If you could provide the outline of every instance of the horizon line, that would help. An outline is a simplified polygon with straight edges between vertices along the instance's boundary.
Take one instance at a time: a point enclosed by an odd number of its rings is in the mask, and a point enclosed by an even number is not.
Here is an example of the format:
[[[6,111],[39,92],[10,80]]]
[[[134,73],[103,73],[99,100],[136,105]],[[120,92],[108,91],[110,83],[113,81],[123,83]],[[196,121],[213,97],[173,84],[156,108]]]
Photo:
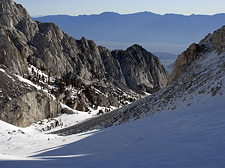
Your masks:
[[[189,16],[213,16],[223,14],[225,14],[225,13],[221,13],[209,14],[194,14],[196,13],[190,14],[184,14],[174,13],[170,13],[160,14],[148,11],[137,12],[131,13],[122,13],[111,11],[107,11],[99,13],[87,14],[72,15],[68,14],[58,14],[36,15],[30,17],[35,18],[49,16],[69,16],[73,17],[86,16],[97,16],[108,13],[115,14],[123,16],[124,15],[132,15],[136,14],[147,13],[157,15],[163,16],[168,15],[174,15]]]

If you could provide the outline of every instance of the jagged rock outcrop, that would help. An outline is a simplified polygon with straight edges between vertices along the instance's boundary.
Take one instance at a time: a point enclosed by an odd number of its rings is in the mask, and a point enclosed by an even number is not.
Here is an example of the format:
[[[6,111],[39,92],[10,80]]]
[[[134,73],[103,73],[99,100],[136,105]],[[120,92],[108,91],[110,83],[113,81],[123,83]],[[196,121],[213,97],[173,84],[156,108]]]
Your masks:
[[[213,32],[213,34],[208,34],[204,39],[200,41],[200,44],[202,44],[206,46],[208,48],[206,49],[210,51],[212,50],[216,50],[217,53],[220,54],[224,52],[225,50],[225,26],[223,26],[223,27]]]
[[[159,59],[138,45],[134,45],[124,51],[122,50],[110,51],[103,47],[97,46],[93,41],[83,38],[77,40],[69,36],[61,30],[58,26],[53,23],[42,23],[33,20],[27,12],[21,5],[17,4],[11,0],[1,0],[0,5],[0,63],[6,66],[12,72],[24,76],[28,76],[28,65],[30,64],[52,77],[56,78],[73,85],[79,85],[79,89],[84,94],[81,96],[76,96],[71,99],[63,97],[65,93],[56,93],[61,95],[60,100],[66,104],[70,104],[74,109],[88,111],[88,105],[105,106],[119,106],[126,103],[126,97],[138,97],[146,92],[152,93],[167,85],[168,75]],[[44,113],[47,99],[43,102],[33,102],[39,111],[33,113]],[[27,96],[27,99],[37,95],[33,92]],[[23,102],[30,104],[29,100],[23,98]],[[42,117],[30,117],[35,120]],[[50,109],[56,109],[54,106]],[[50,115],[42,115],[47,117]],[[27,125],[27,123],[19,125]],[[90,91],[95,89],[95,92]]]
[[[171,75],[168,81],[168,83],[170,83],[174,80],[178,79],[182,74],[188,71],[188,69],[189,65],[199,57],[201,52],[203,51],[204,47],[204,45],[201,45],[193,43],[193,44],[190,45],[188,49],[178,56],[178,58],[175,62],[173,66],[172,74]]]
[[[12,28],[20,22],[21,20],[26,19],[30,19],[30,17],[26,10],[22,7],[22,5],[14,3],[12,0],[1,0],[0,5],[0,9],[1,13],[0,18],[1,18],[0,20],[1,24],[7,27],[8,28]]]
[[[156,85],[160,88],[165,86],[168,75],[160,63],[158,59],[138,45],[134,45],[125,51],[118,51],[110,52],[102,47],[97,47],[94,42],[83,38],[80,40],[76,40],[70,37],[65,33],[61,31],[59,27],[52,23],[42,23],[33,21],[25,9],[10,0],[3,0],[1,6],[1,23],[8,35],[9,40],[11,40],[11,44],[17,49],[18,58],[15,59],[20,61],[23,65],[27,65],[24,59],[27,59],[29,63],[40,69],[48,71],[52,76],[61,77],[69,73],[76,74],[76,77],[82,79],[84,83],[90,82],[94,79],[102,79],[106,77],[119,85],[124,85],[130,88],[134,86],[134,84],[138,82],[139,89],[142,88],[152,88]],[[17,70],[22,68],[22,65],[12,66],[7,65],[22,76],[25,70]],[[147,89],[143,89],[144,92]]]
[[[215,31],[214,32],[213,34],[209,34],[202,40],[201,40],[199,44],[194,44],[196,43],[191,44],[188,49],[178,56],[178,57],[173,66],[173,69],[172,74],[167,82],[170,83],[175,80],[179,79],[179,77],[183,74],[188,71],[188,68],[190,64],[202,55],[203,55],[207,52],[213,51],[214,50],[219,54],[223,53],[225,50],[225,26],[222,27],[222,28]]]
[[[140,46],[136,44],[124,51],[122,50],[117,50],[112,52],[113,57],[117,59],[119,61],[122,72],[127,86],[133,90],[137,91],[140,90],[152,93],[160,88],[165,87],[168,79],[168,74],[165,69],[161,64],[158,58]]]
[[[28,84],[21,81],[14,75],[6,70],[0,69],[0,89],[1,87],[0,94],[0,119],[7,122],[20,127],[24,127],[28,126],[37,121],[42,120],[46,118],[55,117],[59,114],[61,109],[61,105],[55,100],[47,94],[40,90],[38,90],[34,87]]]
[[[32,38],[36,33],[38,31],[36,22],[32,20],[30,16],[27,12],[22,6],[22,5],[17,4],[11,0],[2,0],[0,3],[0,25],[1,35],[0,33],[1,38],[5,42],[1,41],[0,54],[1,52],[0,59],[0,63],[5,65],[12,71],[21,75],[25,73],[27,73],[27,57],[33,53],[33,52],[27,44]],[[6,48],[3,47],[5,46]]]

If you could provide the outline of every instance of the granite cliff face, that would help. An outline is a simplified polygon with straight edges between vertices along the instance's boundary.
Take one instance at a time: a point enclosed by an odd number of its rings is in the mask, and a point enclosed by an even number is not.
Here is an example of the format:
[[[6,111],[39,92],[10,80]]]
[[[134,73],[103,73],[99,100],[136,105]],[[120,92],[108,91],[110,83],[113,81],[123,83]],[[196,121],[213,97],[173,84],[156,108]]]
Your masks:
[[[158,58],[144,49],[140,46],[134,45],[124,51],[120,50],[110,51],[103,47],[96,45],[93,41],[83,38],[77,40],[69,36],[65,33],[56,25],[52,23],[42,23],[32,20],[30,16],[27,12],[21,5],[17,4],[11,0],[2,0],[0,3],[0,63],[6,66],[8,71],[15,73],[19,75],[31,78],[28,73],[28,66],[32,65],[49,76],[55,79],[57,86],[61,88],[61,93],[56,89],[52,89],[52,93],[62,102],[78,110],[88,111],[89,105],[102,106],[122,106],[127,99],[133,100],[146,92],[152,93],[166,86],[168,75]],[[72,98],[65,94],[63,91],[68,89],[68,85],[76,86],[78,90],[79,94]],[[40,113],[44,113],[44,107],[39,108]],[[35,96],[34,91],[29,97]],[[26,102],[25,98],[21,102]],[[43,103],[45,107],[46,102]]]
[[[168,78],[168,74],[164,68],[161,64],[158,58],[141,47],[142,46],[136,45],[134,45],[125,50],[126,51],[118,50],[112,52],[113,57],[119,61],[122,73],[123,73],[125,81],[127,86],[133,90],[143,90],[147,92],[152,93],[156,91],[160,88],[165,87]]]
[[[68,36],[68,35],[61,31],[59,27],[52,23],[42,23],[33,21],[25,9],[10,0],[3,0],[0,5],[1,7],[1,24],[3,28],[2,36],[9,40],[9,46],[14,48],[16,54],[7,54],[7,55],[12,55],[12,60],[20,61],[22,65],[7,66],[21,75],[26,72],[26,60],[31,64],[35,66],[39,69],[45,70],[52,75],[60,78],[70,73],[74,74],[85,82],[85,80],[89,81],[93,81],[93,79],[100,79],[105,78],[114,80],[118,77],[119,82],[126,84],[127,83],[132,82],[131,86],[138,81],[146,87],[153,88],[155,84],[160,88],[165,86],[165,81],[168,77],[167,73],[156,57],[149,53],[141,47],[137,45],[132,46],[126,52],[118,51],[110,52],[102,47],[98,47],[94,42],[83,38],[80,40],[76,40]],[[136,72],[132,71],[130,65],[136,70]],[[139,72],[140,66],[142,66],[142,72]],[[14,55],[19,55],[15,59]],[[110,64],[115,63],[113,67]],[[2,56],[4,61],[5,56]],[[5,60],[6,64],[9,62]]]
[[[223,53],[225,50],[225,28],[223,25],[223,27],[213,32],[213,34],[209,34],[202,40],[201,40],[199,44],[194,44],[196,43],[191,44],[188,49],[178,56],[178,57],[174,64],[172,74],[169,79],[168,82],[169,83],[176,80],[186,72],[189,71],[190,64],[198,58],[206,53],[214,50],[219,54]]]
[[[0,79],[1,77],[0,84],[0,119],[7,122],[21,127],[25,127],[30,125],[36,121],[51,117],[57,117],[61,110],[61,106],[59,103],[46,93],[40,90],[38,90],[34,87],[22,81],[16,76],[7,70],[2,69],[2,66],[0,69]],[[4,65],[3,68],[7,68]]]

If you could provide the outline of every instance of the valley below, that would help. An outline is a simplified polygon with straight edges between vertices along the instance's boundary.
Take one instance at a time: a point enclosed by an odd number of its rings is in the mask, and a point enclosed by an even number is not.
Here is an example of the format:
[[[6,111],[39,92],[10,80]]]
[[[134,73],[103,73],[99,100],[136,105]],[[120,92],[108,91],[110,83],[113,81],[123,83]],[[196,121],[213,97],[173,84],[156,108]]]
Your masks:
[[[139,44],[132,44],[128,48],[111,50],[83,37],[79,40],[70,36],[54,23],[44,23],[33,20],[23,6],[10,0],[0,0],[0,168],[7,168],[75,168],[138,168],[160,168],[164,167],[175,168],[187,167],[196,168],[223,168],[225,164],[224,158],[225,154],[225,102],[225,26],[221,27],[205,36],[199,43],[193,43],[184,51],[178,55],[162,52],[152,53]],[[157,16],[163,18],[169,17],[169,15]]]

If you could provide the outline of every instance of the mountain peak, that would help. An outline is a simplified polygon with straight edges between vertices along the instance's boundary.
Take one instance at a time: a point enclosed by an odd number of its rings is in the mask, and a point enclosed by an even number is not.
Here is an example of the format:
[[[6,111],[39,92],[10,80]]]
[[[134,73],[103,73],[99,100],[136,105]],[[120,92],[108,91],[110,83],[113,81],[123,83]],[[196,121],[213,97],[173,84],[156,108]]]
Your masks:
[[[26,10],[22,5],[18,4],[17,4],[11,0],[1,0],[0,5],[0,22],[3,26],[12,27],[18,24],[18,22],[22,20],[23,19],[30,19],[30,16]]]
[[[135,44],[133,45],[126,49],[128,50],[125,51],[132,52],[139,52],[148,53],[152,55],[154,55],[152,53],[148,51],[140,45],[139,44]]]
[[[142,46],[138,44],[135,44],[130,47],[127,49],[143,49],[143,47]]]

